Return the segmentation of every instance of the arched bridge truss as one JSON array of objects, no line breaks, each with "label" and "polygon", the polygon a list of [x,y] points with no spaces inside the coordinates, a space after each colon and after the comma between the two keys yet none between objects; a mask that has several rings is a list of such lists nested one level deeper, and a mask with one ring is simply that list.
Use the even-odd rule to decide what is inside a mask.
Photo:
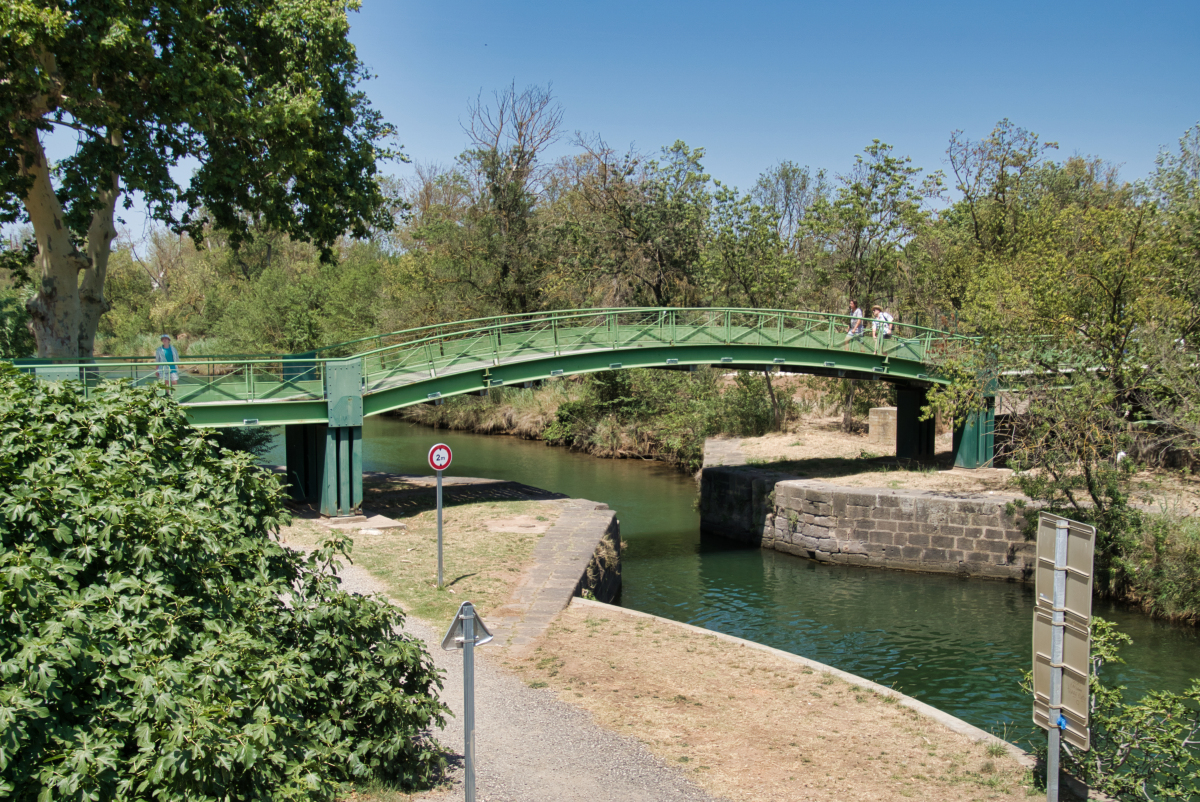
[{"label": "arched bridge truss", "polygon": [[[939,356],[973,346],[970,338],[920,326],[893,326],[892,338],[873,338],[871,321],[867,319],[863,336],[848,336],[849,316],[784,310],[632,308],[563,311],[472,320],[394,332],[299,354],[184,357],[178,367],[180,377],[174,393],[195,426],[206,427],[283,425],[286,433],[288,469],[296,494],[316,498],[326,514],[347,514],[361,504],[361,426],[363,417],[464,394],[590,372],[631,368],[686,369],[706,365],[737,369],[776,370],[898,383],[897,454],[918,459],[933,456],[933,425],[918,420],[928,387],[945,381],[932,367]],[[140,384],[159,381],[158,368],[150,358],[103,358],[84,363],[17,359],[18,366],[47,379],[81,379],[89,389],[101,380],[124,379]],[[957,438],[959,464],[975,467],[991,459],[991,423],[989,414],[967,424]]]}]

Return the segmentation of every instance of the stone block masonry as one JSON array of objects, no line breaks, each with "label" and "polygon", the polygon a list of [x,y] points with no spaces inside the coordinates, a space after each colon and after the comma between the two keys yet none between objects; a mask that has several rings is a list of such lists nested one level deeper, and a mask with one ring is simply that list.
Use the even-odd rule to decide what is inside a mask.
[{"label": "stone block masonry", "polygon": [[1032,581],[1035,558],[1034,543],[1025,539],[1023,518],[1006,513],[1006,498],[948,496],[922,491],[845,487],[793,477],[749,466],[717,467],[705,467],[701,479],[701,526],[703,531],[823,562],[1026,581]]},{"label": "stone block masonry", "polygon": [[615,513],[605,504],[579,499],[564,499],[551,502],[563,506],[559,517],[535,545],[530,563],[508,601],[489,613],[487,620],[498,642],[512,647],[524,647],[535,642],[558,614],[569,604],[572,597],[585,596],[604,602],[614,601],[619,596],[621,585],[621,545],[619,523]]}]

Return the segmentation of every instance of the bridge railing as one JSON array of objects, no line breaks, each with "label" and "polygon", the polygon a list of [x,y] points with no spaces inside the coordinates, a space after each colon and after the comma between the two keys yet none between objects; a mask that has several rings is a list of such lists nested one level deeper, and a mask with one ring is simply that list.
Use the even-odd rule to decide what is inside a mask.
[{"label": "bridge railing", "polygon": [[[320,400],[324,398],[324,362],[302,355],[253,359],[217,357],[182,359],[174,363],[177,379],[173,392],[180,404],[227,403],[243,401],[286,400]],[[121,361],[102,358],[84,363],[59,360],[14,360],[14,365],[20,370],[47,378],[77,380],[84,385],[85,397],[89,397],[102,382],[125,380],[137,386],[166,385],[170,379],[168,367],[149,358],[139,358]]]},{"label": "bridge railing", "polygon": [[949,340],[968,342],[969,338],[919,326],[894,326],[891,338],[872,338],[871,320],[863,321],[862,335],[849,336],[849,328],[856,319],[848,315],[771,310],[692,308],[570,310],[533,316],[510,316],[480,320],[486,325],[449,330],[445,327],[424,327],[388,336],[421,335],[359,354],[367,389],[435,377],[447,371],[591,350],[687,345],[750,345],[833,349],[923,361]]},{"label": "bridge railing", "polygon": [[[509,362],[593,351],[700,345],[767,346],[871,354],[926,363],[935,354],[972,342],[971,338],[925,327],[893,323],[892,338],[872,338],[872,322],[842,314],[726,308],[625,308],[557,311],[530,315],[513,315],[416,328],[303,353],[286,355],[182,357],[176,364],[180,376],[175,396],[184,404],[324,399],[325,364],[360,359],[366,393],[469,369],[485,368]],[[19,368],[48,377],[79,379],[90,389],[103,380],[125,379],[139,385],[163,380],[161,366],[148,357],[100,358],[83,363],[52,360],[16,360]],[[387,344],[346,357],[329,356],[330,349],[342,350],[378,342]],[[862,335],[852,336],[848,332],[854,321],[862,322]]]}]

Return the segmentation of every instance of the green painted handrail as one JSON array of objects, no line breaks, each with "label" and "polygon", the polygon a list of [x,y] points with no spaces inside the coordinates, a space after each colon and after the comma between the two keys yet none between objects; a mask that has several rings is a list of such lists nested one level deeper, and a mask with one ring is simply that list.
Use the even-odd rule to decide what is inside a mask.
[{"label": "green painted handrail", "polygon": [[[487,369],[509,362],[587,353],[681,346],[765,346],[862,354],[925,363],[933,347],[973,344],[977,339],[927,327],[893,323],[891,339],[846,336],[851,322],[860,319],[865,329],[873,320],[832,313],[734,308],[613,308],[552,311],[526,315],[508,315],[425,326],[360,339],[301,354],[183,357],[176,363],[181,377],[176,392],[180,402],[189,405],[324,400],[325,364],[360,359],[365,395],[469,370]],[[20,369],[56,378],[80,378],[89,389],[106,379],[125,379],[139,383],[157,380],[159,365],[147,357],[70,362],[55,360],[15,360]],[[331,357],[320,354],[365,343],[378,343],[376,347],[349,356]]]}]

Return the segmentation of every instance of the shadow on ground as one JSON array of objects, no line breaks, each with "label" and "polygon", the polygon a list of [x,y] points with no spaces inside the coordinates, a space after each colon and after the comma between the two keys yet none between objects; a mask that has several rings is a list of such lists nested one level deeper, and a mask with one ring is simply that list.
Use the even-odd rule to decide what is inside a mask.
[{"label": "shadow on ground", "polygon": [[[364,473],[364,507],[374,512],[392,511],[406,516],[413,515],[436,508],[436,481],[433,477],[417,476],[400,476],[382,473]],[[566,499],[565,495],[510,481],[454,477],[443,485],[443,506],[448,507],[485,502]]]},{"label": "shadow on ground", "polygon": [[929,473],[952,470],[953,466],[953,456],[949,451],[938,455],[935,459],[923,461],[904,459],[888,456],[874,456],[865,450],[858,458],[837,457],[790,460],[750,460],[746,467],[771,471],[807,479],[827,479],[873,472],[882,474],[902,472],[916,472]]}]

